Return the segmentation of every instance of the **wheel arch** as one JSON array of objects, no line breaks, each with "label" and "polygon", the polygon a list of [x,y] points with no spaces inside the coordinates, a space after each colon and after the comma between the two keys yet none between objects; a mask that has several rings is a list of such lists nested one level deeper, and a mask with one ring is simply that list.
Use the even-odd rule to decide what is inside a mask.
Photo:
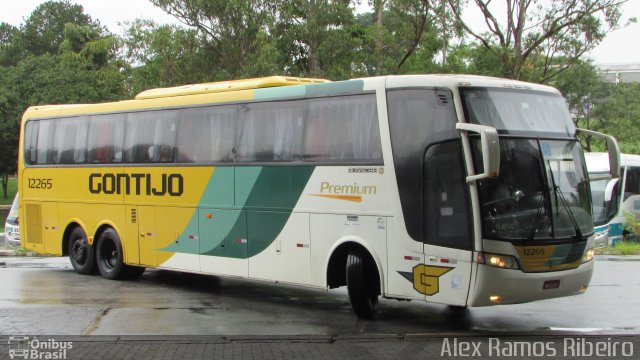
[{"label": "wheel arch", "polygon": [[378,291],[381,296],[384,291],[384,273],[382,264],[375,250],[367,242],[360,238],[344,238],[336,242],[329,252],[325,268],[326,280],[326,286],[329,288],[336,288],[342,286],[346,286],[346,266],[348,254],[352,251],[360,251],[374,267],[377,271],[378,281]]},{"label": "wheel arch", "polygon": [[122,234],[119,230],[117,226],[113,223],[109,221],[104,221],[100,223],[99,223],[92,242],[93,243],[97,240],[104,231],[110,228],[114,230],[122,243]]},{"label": "wheel arch", "polygon": [[73,219],[68,222],[65,228],[61,241],[62,241],[62,256],[69,256],[69,246],[70,236],[74,229],[80,227],[88,237],[88,232],[84,224],[78,219]]}]

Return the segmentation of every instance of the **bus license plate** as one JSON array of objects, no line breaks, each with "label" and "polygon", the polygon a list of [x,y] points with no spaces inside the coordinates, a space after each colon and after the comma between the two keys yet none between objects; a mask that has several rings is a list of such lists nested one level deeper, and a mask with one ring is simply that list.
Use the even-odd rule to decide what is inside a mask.
[{"label": "bus license plate", "polygon": [[560,280],[547,280],[549,281],[545,281],[543,285],[543,290],[554,289],[559,288],[560,284]]}]

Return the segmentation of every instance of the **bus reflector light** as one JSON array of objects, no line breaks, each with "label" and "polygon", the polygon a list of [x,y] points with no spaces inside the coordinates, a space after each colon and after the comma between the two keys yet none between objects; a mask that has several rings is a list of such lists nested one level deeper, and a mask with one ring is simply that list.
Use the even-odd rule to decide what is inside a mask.
[{"label": "bus reflector light", "polygon": [[208,213],[206,214],[205,215],[206,220],[207,219],[211,219],[212,218],[212,214]]},{"label": "bus reflector light", "polygon": [[489,297],[489,300],[494,303],[500,303],[501,301],[501,296],[497,295],[493,295]]},{"label": "bus reflector light", "polygon": [[588,287],[588,285],[584,285],[579,288],[579,292],[582,293],[586,292],[586,291]]}]

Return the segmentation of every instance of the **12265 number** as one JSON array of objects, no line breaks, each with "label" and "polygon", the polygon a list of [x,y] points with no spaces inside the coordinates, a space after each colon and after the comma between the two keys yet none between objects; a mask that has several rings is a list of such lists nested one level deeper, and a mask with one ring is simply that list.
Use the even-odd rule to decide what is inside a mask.
[{"label": "12265 number", "polygon": [[28,184],[28,188],[33,189],[52,189],[53,185],[52,184],[52,179],[48,178],[28,178],[27,180]]}]

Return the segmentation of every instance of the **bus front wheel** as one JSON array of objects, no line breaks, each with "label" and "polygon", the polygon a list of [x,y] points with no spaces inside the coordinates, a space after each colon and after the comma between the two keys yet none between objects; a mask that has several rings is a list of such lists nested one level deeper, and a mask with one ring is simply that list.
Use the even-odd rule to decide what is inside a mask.
[{"label": "bus front wheel", "polygon": [[77,227],[69,234],[69,246],[68,251],[71,264],[75,271],[80,274],[87,275],[93,274],[95,270],[95,259],[94,248],[88,243],[86,234],[82,228]]},{"label": "bus front wheel", "polygon": [[377,270],[369,260],[363,255],[361,251],[351,251],[347,257],[346,272],[347,287],[349,296],[354,312],[359,318],[370,319],[374,318],[377,312],[378,294],[378,289],[379,283],[376,283],[376,278]]}]

